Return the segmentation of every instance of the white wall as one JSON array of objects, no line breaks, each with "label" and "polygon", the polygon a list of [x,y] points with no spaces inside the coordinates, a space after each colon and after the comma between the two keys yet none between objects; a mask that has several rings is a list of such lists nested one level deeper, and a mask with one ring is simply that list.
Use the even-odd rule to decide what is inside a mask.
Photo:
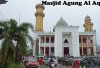
[{"label": "white wall", "polygon": [[62,47],[63,49],[62,44],[62,33],[65,32],[71,33],[71,37],[70,35],[71,39],[70,47],[71,45],[70,50],[72,52],[70,52],[72,56],[80,56],[79,49],[79,37],[78,28],[80,27],[76,26],[71,26],[67,27],[56,27],[55,32],[55,56],[63,56],[63,51]]},{"label": "white wall", "polygon": [[61,56],[63,56],[62,51],[63,53],[62,46],[62,33],[58,28],[55,32],[55,56],[63,57]]}]

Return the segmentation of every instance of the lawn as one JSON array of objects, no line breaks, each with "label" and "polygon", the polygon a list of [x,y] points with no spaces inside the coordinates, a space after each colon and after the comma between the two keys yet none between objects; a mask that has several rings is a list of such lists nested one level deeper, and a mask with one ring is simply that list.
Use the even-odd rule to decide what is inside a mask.
[{"label": "lawn", "polygon": [[23,63],[22,62],[17,66],[16,67],[15,63],[10,64],[9,63],[8,68],[23,68]]}]

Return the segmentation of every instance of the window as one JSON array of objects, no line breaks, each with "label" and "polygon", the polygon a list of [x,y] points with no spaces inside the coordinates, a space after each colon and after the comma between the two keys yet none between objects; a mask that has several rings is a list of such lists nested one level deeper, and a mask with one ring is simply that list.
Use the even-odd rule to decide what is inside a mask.
[{"label": "window", "polygon": [[83,43],[86,43],[86,38],[83,38]]},{"label": "window", "polygon": [[51,43],[54,43],[54,36],[52,36],[51,39]]},{"label": "window", "polygon": [[90,43],[93,43],[93,40],[90,40]]},{"label": "window", "polygon": [[44,37],[41,37],[41,43],[44,43]]},{"label": "window", "polygon": [[64,43],[68,43],[68,41],[69,40],[65,39]]},{"label": "window", "polygon": [[83,43],[81,41],[81,38],[79,38],[79,43]]},{"label": "window", "polygon": [[49,43],[49,37],[46,37],[46,43]]}]

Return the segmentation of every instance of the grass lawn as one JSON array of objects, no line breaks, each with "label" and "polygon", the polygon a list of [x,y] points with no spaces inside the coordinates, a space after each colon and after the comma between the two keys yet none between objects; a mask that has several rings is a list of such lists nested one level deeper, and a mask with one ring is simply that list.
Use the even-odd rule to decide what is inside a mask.
[{"label": "grass lawn", "polygon": [[23,63],[22,62],[17,66],[16,67],[15,63],[10,64],[9,63],[8,68],[23,68]]}]

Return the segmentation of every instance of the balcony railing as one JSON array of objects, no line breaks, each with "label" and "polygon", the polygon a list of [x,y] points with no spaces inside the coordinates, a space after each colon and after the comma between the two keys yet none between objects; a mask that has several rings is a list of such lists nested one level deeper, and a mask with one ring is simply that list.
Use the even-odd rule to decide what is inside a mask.
[{"label": "balcony railing", "polygon": [[89,45],[90,47],[94,45],[95,44],[91,43]]},{"label": "balcony railing", "polygon": [[40,43],[40,46],[45,47],[43,46],[48,47],[49,47],[50,44],[50,47],[54,47],[54,43]]},{"label": "balcony railing", "polygon": [[83,46],[84,47],[88,47],[86,46],[92,47],[93,45],[93,43],[87,43],[89,44],[85,43],[81,43],[79,44],[81,48]]}]

